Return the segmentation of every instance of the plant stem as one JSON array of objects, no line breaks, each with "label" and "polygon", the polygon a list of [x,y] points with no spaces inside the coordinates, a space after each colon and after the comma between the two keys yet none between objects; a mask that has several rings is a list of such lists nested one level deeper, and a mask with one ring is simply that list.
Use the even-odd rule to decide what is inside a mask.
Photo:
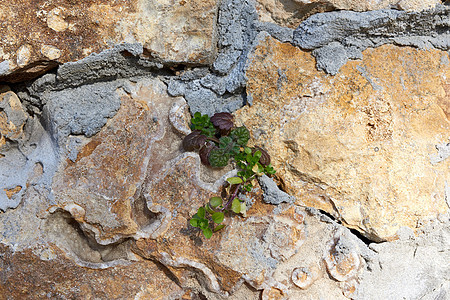
[{"label": "plant stem", "polygon": [[221,211],[225,210],[232,202],[236,197],[240,187],[242,184],[243,183],[239,183],[236,188],[234,192],[231,196],[230,198]]},{"label": "plant stem", "polygon": [[207,137],[207,140],[210,140],[217,143],[220,143],[220,140],[214,137]]}]

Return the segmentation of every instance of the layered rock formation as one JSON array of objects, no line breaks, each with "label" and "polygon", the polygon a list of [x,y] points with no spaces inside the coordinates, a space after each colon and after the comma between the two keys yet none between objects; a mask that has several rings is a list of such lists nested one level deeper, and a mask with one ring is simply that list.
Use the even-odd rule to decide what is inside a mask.
[{"label": "layered rock formation", "polygon": [[[444,299],[449,296],[450,226],[450,124],[448,119],[450,108],[449,6],[435,1],[268,1],[237,0],[205,1],[151,1],[35,1],[31,3],[16,1],[0,4],[1,26],[0,59],[0,293],[4,299],[72,298],[131,299]],[[207,240],[188,221],[208,198],[219,193],[226,177],[237,173],[233,168],[213,169],[203,166],[197,154],[181,150],[182,138],[189,133],[190,114],[197,111],[210,114],[220,111],[232,111],[238,123],[247,125],[253,136],[251,142],[267,148],[277,173],[271,178],[265,176],[245,198],[250,208],[246,217],[234,216],[227,218],[226,227]]]}]

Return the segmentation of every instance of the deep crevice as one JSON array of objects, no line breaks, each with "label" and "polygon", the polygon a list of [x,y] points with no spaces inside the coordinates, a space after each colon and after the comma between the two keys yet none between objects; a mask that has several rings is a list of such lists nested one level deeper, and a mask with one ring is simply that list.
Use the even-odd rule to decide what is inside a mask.
[{"label": "deep crevice", "polygon": [[176,283],[179,287],[183,288],[182,284],[181,283],[177,277],[173,274],[167,266],[156,260],[152,259],[150,259],[158,268],[161,271],[171,280]]},{"label": "deep crevice", "polygon": [[133,202],[132,207],[132,216],[134,220],[140,227],[140,228],[144,228],[150,225],[157,220],[157,218],[158,214],[151,212],[148,208],[147,203],[144,197],[140,196]]},{"label": "deep crevice", "polygon": [[362,234],[362,233],[355,229],[349,229],[351,233],[355,236],[365,244],[368,246],[372,243],[376,243],[378,241],[371,240]]},{"label": "deep crevice", "polygon": [[45,227],[47,233],[56,243],[69,251],[82,261],[90,263],[102,263],[122,259],[127,259],[130,246],[130,242],[131,238],[126,238],[114,243],[106,245],[102,245],[96,242],[94,238],[90,233],[83,229],[81,225],[72,217],[70,213],[58,208],[57,210],[48,217]]},{"label": "deep crevice", "polygon": [[323,210],[320,209],[318,210],[320,214],[324,215],[333,221],[341,225],[342,225],[342,222],[341,221],[331,214]]},{"label": "deep crevice", "polygon": [[323,210],[309,207],[305,210],[312,215],[314,215],[319,216],[320,220],[326,222],[327,220],[326,219],[322,220],[323,218],[324,217],[331,221],[336,223],[347,228],[355,237],[362,241],[362,242],[368,246],[373,243],[378,243],[383,241],[373,240],[369,238],[362,233],[355,229],[347,227],[344,223],[343,225],[342,221],[337,218],[331,214]]}]

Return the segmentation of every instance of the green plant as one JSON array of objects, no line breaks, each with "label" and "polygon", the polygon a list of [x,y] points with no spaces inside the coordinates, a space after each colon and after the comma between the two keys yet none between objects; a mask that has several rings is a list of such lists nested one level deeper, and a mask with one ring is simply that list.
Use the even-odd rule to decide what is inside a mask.
[{"label": "green plant", "polygon": [[240,193],[252,191],[254,179],[263,174],[270,175],[276,173],[270,163],[270,155],[263,149],[259,147],[248,147],[247,144],[250,138],[250,133],[245,126],[235,127],[232,114],[223,112],[214,114],[210,119],[208,115],[202,115],[196,112],[191,120],[191,128],[193,131],[183,139],[183,146],[185,150],[190,151],[198,150],[201,161],[204,165],[212,167],[224,167],[231,161],[235,163],[239,170],[236,177],[231,177],[227,179],[227,183],[222,193],[221,197],[212,197],[208,203],[198,209],[196,214],[190,220],[190,224],[194,227],[200,228],[206,238],[211,238],[212,234],[225,227],[223,223],[225,215],[238,214],[245,216],[247,209],[245,202],[237,197]]}]

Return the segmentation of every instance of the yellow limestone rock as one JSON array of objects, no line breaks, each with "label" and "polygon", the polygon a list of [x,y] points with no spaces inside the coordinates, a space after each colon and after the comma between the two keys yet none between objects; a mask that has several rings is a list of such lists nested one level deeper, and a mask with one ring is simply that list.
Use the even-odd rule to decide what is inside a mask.
[{"label": "yellow limestone rock", "polygon": [[287,192],[297,197],[297,204],[318,208],[333,214],[349,227],[357,229],[370,238],[377,241],[395,239],[398,228],[405,226],[415,229],[425,221],[449,210],[445,197],[445,190],[450,184],[450,161],[443,152],[448,146],[450,135],[450,125],[448,117],[450,68],[449,58],[446,52],[435,50],[424,51],[408,47],[399,47],[388,45],[364,51],[362,60],[348,62],[335,77],[316,70],[314,58],[309,53],[267,37],[257,46],[246,73],[248,80],[247,91],[253,98],[253,105],[242,109],[236,113],[237,120],[247,125],[259,145],[263,145],[270,153],[279,179]]}]

